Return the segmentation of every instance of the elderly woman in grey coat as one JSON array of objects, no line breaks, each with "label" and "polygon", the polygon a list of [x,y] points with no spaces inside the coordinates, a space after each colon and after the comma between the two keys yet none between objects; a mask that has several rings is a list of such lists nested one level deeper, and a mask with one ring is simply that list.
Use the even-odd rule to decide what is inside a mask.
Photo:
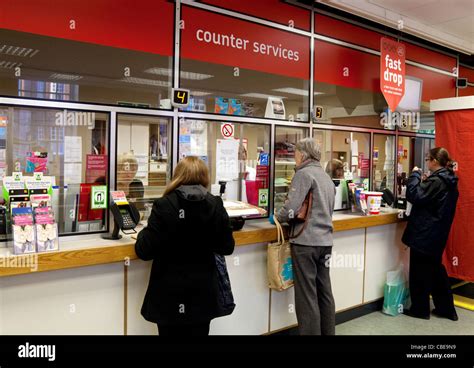
[{"label": "elderly woman in grey coat", "polygon": [[[293,228],[291,232],[299,236],[290,239],[292,255],[295,293],[295,304],[299,334],[304,335],[335,335],[335,305],[331,288],[329,265],[333,242],[333,232],[332,219],[335,197],[335,185],[320,164],[321,153],[319,145],[312,138],[304,138],[296,144],[295,160],[296,164],[295,172],[288,195],[284,205],[276,216],[281,223],[287,222]],[[305,227],[301,232],[302,223],[293,223],[292,219],[296,217],[309,191],[313,194],[313,201]]]}]

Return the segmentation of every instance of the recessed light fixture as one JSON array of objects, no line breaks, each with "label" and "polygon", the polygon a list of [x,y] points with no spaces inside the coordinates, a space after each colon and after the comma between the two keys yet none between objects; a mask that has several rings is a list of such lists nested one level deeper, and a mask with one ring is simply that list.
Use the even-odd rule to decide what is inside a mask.
[{"label": "recessed light fixture", "polygon": [[[213,75],[185,71],[181,71],[180,74],[181,79],[194,80],[203,80],[208,79],[214,77]],[[171,77],[172,75],[172,70],[168,68],[164,68],[155,67],[145,70],[145,74],[146,73],[163,76]]]},{"label": "recessed light fixture", "polygon": [[255,98],[262,99],[266,99],[270,97],[283,99],[286,97],[270,95],[266,94],[258,93],[248,93],[247,94],[243,94],[239,95],[242,97]]},{"label": "recessed light fixture", "polygon": [[2,60],[4,61],[0,61],[0,68],[7,69],[12,69],[17,67],[21,67],[22,63],[20,63],[8,61]]},{"label": "recessed light fixture", "polygon": [[32,57],[38,53],[39,51],[40,50],[36,49],[27,48],[19,46],[15,46],[3,44],[4,45],[0,45],[0,54],[4,54],[12,56],[28,57]]},{"label": "recessed light fixture", "polygon": [[201,97],[210,95],[212,94],[211,92],[197,91],[191,91],[191,96],[197,97]]},{"label": "recessed light fixture", "polygon": [[119,81],[133,84],[148,85],[162,87],[170,87],[171,83],[167,81],[155,80],[133,77],[127,77],[122,79]]},{"label": "recessed light fixture", "polygon": [[[285,87],[283,88],[273,89],[273,91],[283,93],[297,95],[304,96],[308,96],[309,94],[309,90],[304,89],[300,89],[291,87]],[[321,92],[314,92],[315,95],[324,94]]]},{"label": "recessed light fixture", "polygon": [[76,81],[82,79],[83,77],[79,75],[66,74],[62,73],[52,73],[49,78],[52,79],[63,80],[72,81]]}]

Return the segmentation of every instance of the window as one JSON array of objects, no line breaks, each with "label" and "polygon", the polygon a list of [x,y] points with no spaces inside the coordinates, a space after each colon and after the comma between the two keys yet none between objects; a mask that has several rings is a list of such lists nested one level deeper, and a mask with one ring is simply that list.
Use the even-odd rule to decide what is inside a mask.
[{"label": "window", "polygon": [[416,166],[422,170],[424,174],[429,175],[428,167],[425,158],[429,151],[431,149],[435,147],[435,140],[431,138],[413,137],[404,137],[400,136],[398,140],[397,155],[398,158],[397,163],[397,193],[399,198],[406,198],[406,185],[407,179],[410,175],[414,167]]},{"label": "window", "polygon": [[275,189],[274,198],[274,208],[278,211],[283,205],[287,195],[290,184],[294,174],[295,162],[294,155],[296,143],[309,135],[308,129],[300,128],[294,128],[278,126],[276,129],[274,153],[275,153],[275,166],[274,185]]},{"label": "window", "polygon": [[191,90],[191,103],[186,110],[199,112],[256,117],[263,117],[283,120],[308,121],[309,73],[309,55],[310,39],[304,36],[189,7],[183,6],[182,15],[185,26],[181,33],[181,63],[180,86]]},{"label": "window", "polygon": [[411,137],[401,137],[401,135],[398,139],[397,156],[397,194],[399,198],[406,198],[406,187],[407,179],[411,172],[414,166],[413,154],[415,138]]},{"label": "window", "polygon": [[142,214],[142,220],[146,221],[150,213],[152,204],[154,199],[161,197],[170,178],[171,136],[171,119],[162,117],[118,114],[118,118],[116,190],[123,190],[130,201],[135,203],[138,209]]},{"label": "window", "polygon": [[[108,154],[109,138],[108,133],[109,115],[100,112],[42,108],[20,107],[11,107],[0,109],[0,115],[6,140],[4,145],[0,148],[1,177],[11,176],[13,172],[22,172],[21,186],[31,189],[31,182],[34,173],[41,172],[45,179],[48,198],[48,205],[52,207],[59,234],[98,232],[106,230],[107,218],[105,209],[95,209],[91,207],[91,190],[96,186],[108,186]],[[2,201],[8,210],[11,206],[11,196],[3,193]],[[31,196],[28,206],[33,205],[33,200]],[[6,228],[8,235],[11,230]],[[1,234],[4,238],[7,234]]]},{"label": "window", "polygon": [[349,208],[347,192],[347,182],[350,181],[359,186],[369,190],[370,186],[369,180],[370,176],[370,134],[366,133],[356,133],[345,131],[314,130],[314,137],[317,143],[321,144],[321,164],[330,177],[332,178],[336,186],[336,194],[335,209],[344,209]]},{"label": "window", "polygon": [[394,129],[392,126],[385,127],[383,118],[388,106],[380,91],[379,66],[379,57],[367,53],[341,46],[318,40],[315,40],[314,91],[314,103],[316,107],[320,107],[320,113],[316,114],[317,122],[327,124],[364,127],[379,129]]},{"label": "window", "polygon": [[0,38],[4,44],[2,49],[6,53],[11,50],[7,56],[14,60],[21,73],[21,77],[17,77],[15,67],[9,68],[0,68],[0,95],[16,96],[51,100],[91,102],[136,107],[171,109],[170,97],[172,74],[172,56],[156,54],[102,45],[15,31],[0,29]]},{"label": "window", "polygon": [[382,191],[387,188],[394,192],[395,176],[395,136],[379,134],[374,134],[373,161],[373,189],[376,191]]},{"label": "window", "polygon": [[211,180],[211,193],[219,195],[220,185],[225,185],[225,199],[232,201],[241,201],[263,209],[260,214],[264,215],[269,206],[269,200],[270,126],[257,124],[231,123],[199,120],[181,119],[179,126],[179,140],[178,153],[180,158],[188,156],[197,156],[201,158],[208,164]]}]

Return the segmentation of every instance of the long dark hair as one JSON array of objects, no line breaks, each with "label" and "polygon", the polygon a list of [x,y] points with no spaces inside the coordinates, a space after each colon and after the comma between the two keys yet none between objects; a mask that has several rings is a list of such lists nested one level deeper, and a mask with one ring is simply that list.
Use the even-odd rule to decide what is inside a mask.
[{"label": "long dark hair", "polygon": [[431,160],[437,160],[440,165],[441,166],[450,170],[453,171],[454,165],[455,165],[455,161],[450,157],[449,153],[445,148],[441,147],[437,147],[430,150],[428,155]]}]

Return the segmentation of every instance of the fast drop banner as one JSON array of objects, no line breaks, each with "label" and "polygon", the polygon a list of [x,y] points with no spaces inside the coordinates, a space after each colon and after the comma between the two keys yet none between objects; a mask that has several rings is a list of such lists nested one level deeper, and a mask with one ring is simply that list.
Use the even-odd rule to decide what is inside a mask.
[{"label": "fast drop banner", "polygon": [[395,111],[405,92],[405,58],[406,54],[405,45],[387,38],[381,38],[380,72],[380,89],[386,100],[391,111]]}]

